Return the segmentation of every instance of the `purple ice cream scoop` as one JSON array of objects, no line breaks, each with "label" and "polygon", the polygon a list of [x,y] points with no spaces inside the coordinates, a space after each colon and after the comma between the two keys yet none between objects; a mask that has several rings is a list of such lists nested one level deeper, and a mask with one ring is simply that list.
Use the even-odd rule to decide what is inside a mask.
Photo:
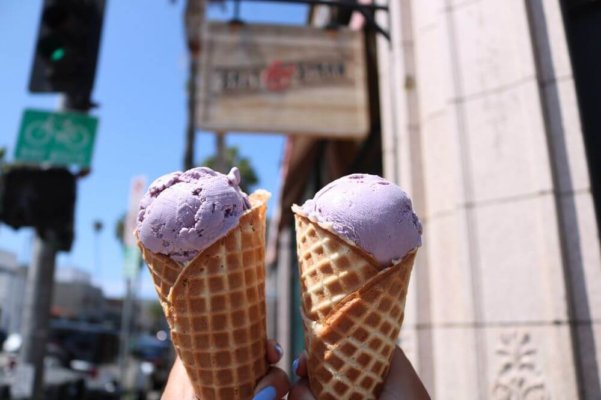
[{"label": "purple ice cream scoop", "polygon": [[375,257],[382,267],[390,265],[392,261],[403,257],[411,250],[421,245],[422,226],[412,207],[411,201],[405,192],[398,186],[378,176],[366,174],[353,174],[341,178],[332,182],[317,192],[313,199],[307,200],[302,207],[302,211],[310,218],[331,226],[334,231],[346,238]]},{"label": "purple ice cream scoop", "polygon": [[155,253],[164,254],[179,262],[187,262],[238,225],[240,216],[250,207],[248,196],[239,188],[240,176],[238,168],[233,168],[227,176],[206,167],[201,167],[182,172],[176,172],[165,175],[154,181],[141,201],[137,224],[138,238],[146,248]]}]

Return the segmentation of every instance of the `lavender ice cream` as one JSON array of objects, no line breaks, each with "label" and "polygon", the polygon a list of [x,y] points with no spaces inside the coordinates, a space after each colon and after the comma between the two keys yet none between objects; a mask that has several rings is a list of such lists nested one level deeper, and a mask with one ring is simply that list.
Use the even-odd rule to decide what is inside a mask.
[{"label": "lavender ice cream", "polygon": [[378,176],[366,174],[353,174],[341,178],[332,182],[317,192],[313,199],[307,200],[301,208],[303,213],[309,218],[328,225],[335,231],[372,255],[384,267],[390,265],[392,261],[403,257],[411,250],[421,245],[422,226],[412,207],[411,201],[405,192],[398,186]]},{"label": "lavender ice cream", "polygon": [[240,176],[238,168],[233,168],[227,176],[206,167],[201,167],[182,172],[176,172],[165,175],[154,181],[141,201],[137,224],[138,237],[144,246],[152,252],[167,255],[177,262],[186,263],[237,226],[241,215],[250,207],[248,196],[239,188]]}]

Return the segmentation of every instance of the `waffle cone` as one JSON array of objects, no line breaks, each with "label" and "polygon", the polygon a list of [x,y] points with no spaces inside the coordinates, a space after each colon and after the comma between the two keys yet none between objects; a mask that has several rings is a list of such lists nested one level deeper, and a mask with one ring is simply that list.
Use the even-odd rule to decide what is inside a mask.
[{"label": "waffle cone", "polygon": [[297,238],[297,249],[302,297],[302,310],[305,334],[305,343],[308,355],[308,372],[311,389],[318,400],[377,399],[388,371],[392,355],[403,320],[407,289],[416,251],[411,251],[403,259],[382,270],[374,258],[353,244],[329,230],[327,226],[314,222],[303,216],[298,207],[294,206]]},{"label": "waffle cone", "polygon": [[256,382],[267,373],[266,348],[266,327],[264,255],[266,203],[270,193],[258,191],[250,196],[252,208],[241,217],[238,226],[198,255],[184,267],[167,256],[151,252],[137,241],[150,271],[160,301],[170,326],[172,340],[177,353],[184,365],[198,398],[205,400],[243,400],[252,398]]}]

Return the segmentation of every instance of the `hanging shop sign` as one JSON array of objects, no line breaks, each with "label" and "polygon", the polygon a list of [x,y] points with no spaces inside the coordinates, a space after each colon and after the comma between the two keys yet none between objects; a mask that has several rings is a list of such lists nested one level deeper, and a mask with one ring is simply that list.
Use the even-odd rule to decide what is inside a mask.
[{"label": "hanging shop sign", "polygon": [[310,134],[324,137],[347,138],[361,138],[367,134],[369,125],[364,43],[362,33],[343,28],[328,30],[302,26],[258,25],[237,25],[209,21],[204,27],[200,58],[200,73],[197,83],[197,124],[200,129],[225,132],[232,131],[265,132],[296,134]]}]

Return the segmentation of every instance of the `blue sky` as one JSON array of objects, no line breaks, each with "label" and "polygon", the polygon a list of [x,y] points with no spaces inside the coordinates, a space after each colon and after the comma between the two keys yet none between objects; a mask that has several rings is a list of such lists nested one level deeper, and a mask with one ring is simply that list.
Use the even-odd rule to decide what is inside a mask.
[{"label": "blue sky", "polygon": [[[140,175],[148,176],[149,181],[167,172],[182,168],[186,112],[185,84],[187,79],[187,58],[182,21],[184,0],[173,3],[168,0],[108,0],[93,99],[101,105],[91,113],[100,119],[93,159],[91,175],[79,181],[76,214],[76,239],[70,253],[60,253],[56,267],[77,267],[89,272],[108,295],[121,295],[123,291],[122,264],[122,250],[114,235],[116,221],[126,209],[131,178]],[[22,113],[25,108],[56,110],[60,101],[58,95],[32,95],[26,92],[42,0],[3,2],[0,19],[0,147],[6,147],[11,161]],[[270,206],[273,211],[273,199],[277,198],[278,174],[284,141],[284,136],[233,133],[227,136],[227,143],[239,146],[242,154],[249,157],[259,176],[260,186],[274,193]],[[241,6],[241,17],[247,21],[303,24],[306,19],[306,7],[298,5],[279,5],[263,3],[248,3]],[[29,263],[31,256],[32,229],[15,230],[0,224],[0,249],[16,253],[20,262]],[[214,136],[208,132],[198,132],[196,146],[196,158],[199,162],[214,151]],[[100,220],[105,224],[97,243],[100,256],[95,268],[95,243],[92,225],[94,220]],[[229,19],[233,8],[212,6],[208,15],[213,19]],[[146,298],[155,296],[148,274],[144,268],[140,294]]]}]

